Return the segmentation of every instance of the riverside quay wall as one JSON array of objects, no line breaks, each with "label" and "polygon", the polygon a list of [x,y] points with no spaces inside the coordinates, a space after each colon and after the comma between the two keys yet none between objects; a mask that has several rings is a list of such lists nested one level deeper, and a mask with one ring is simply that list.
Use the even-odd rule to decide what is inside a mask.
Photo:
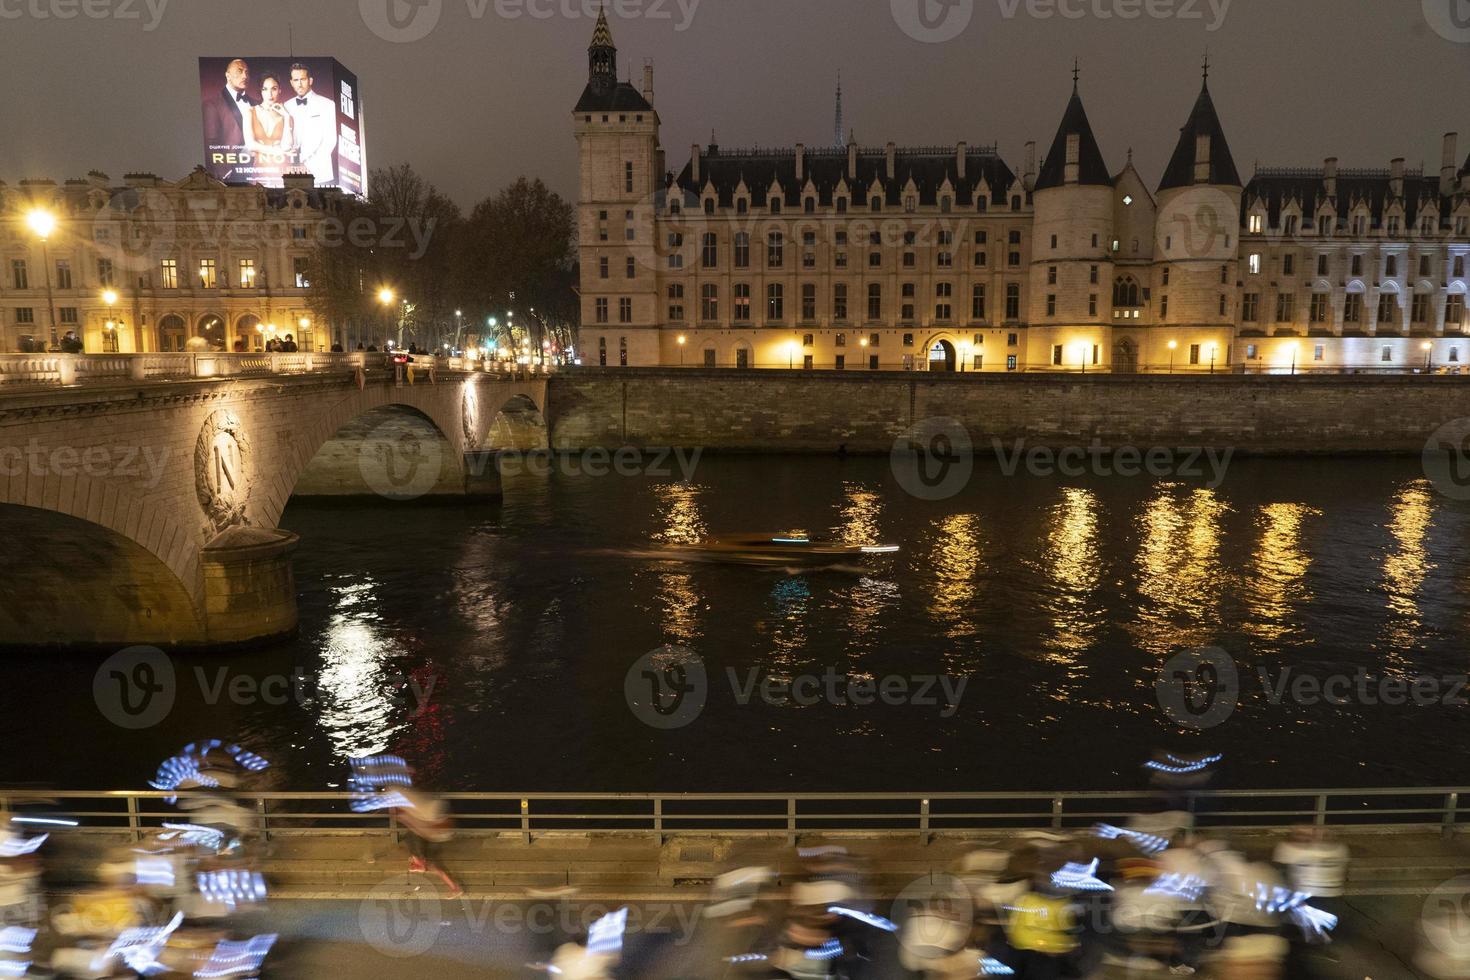
[{"label": "riverside quay wall", "polygon": [[[1286,375],[985,375],[900,372],[649,368],[617,369],[578,368],[552,375],[546,405],[552,450],[574,451],[595,447],[693,447],[732,452],[886,453],[928,420],[954,419],[980,449],[995,441],[1057,447],[1099,444],[1105,448],[1155,446],[1232,448],[1238,452],[1268,454],[1419,453],[1442,426],[1470,418],[1470,376]],[[1452,431],[1470,432],[1464,422]]]}]

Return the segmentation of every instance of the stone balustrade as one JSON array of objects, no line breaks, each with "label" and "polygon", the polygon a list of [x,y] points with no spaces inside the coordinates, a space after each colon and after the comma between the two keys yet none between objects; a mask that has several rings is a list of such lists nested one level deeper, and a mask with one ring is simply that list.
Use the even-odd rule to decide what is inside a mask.
[{"label": "stone balustrade", "polygon": [[[387,352],[352,352],[340,353],[306,352],[285,353],[269,352],[239,353],[208,352],[194,353],[153,352],[149,353],[66,354],[54,353],[26,354],[0,354],[0,389],[12,385],[75,385],[98,381],[142,381],[244,377],[278,374],[340,373],[386,365]],[[437,358],[416,354],[416,366],[460,372],[479,372],[520,377],[550,373],[551,367],[462,358]]]}]

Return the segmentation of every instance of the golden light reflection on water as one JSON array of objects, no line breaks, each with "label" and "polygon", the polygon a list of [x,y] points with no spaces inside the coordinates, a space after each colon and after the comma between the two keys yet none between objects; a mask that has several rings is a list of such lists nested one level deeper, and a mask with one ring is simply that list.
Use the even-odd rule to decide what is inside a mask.
[{"label": "golden light reflection on water", "polygon": [[336,752],[343,758],[385,752],[398,726],[394,718],[394,703],[387,693],[393,660],[406,651],[383,631],[375,609],[380,599],[375,581],[369,580],[334,588],[335,606],[325,632],[317,686],[321,699],[314,716]]},{"label": "golden light reflection on water", "polygon": [[1178,484],[1166,484],[1146,507],[1140,521],[1141,545],[1136,561],[1139,577],[1139,591],[1143,598],[1134,627],[1135,640],[1141,648],[1160,654],[1181,646],[1200,646],[1212,642],[1219,625],[1218,606],[1226,587],[1227,573],[1220,560],[1221,522],[1231,509],[1213,490],[1201,487],[1188,491]]},{"label": "golden light reflection on water", "polygon": [[978,580],[982,572],[982,544],[980,518],[973,514],[953,514],[939,522],[929,560],[933,578],[928,590],[930,597],[930,616],[950,638],[970,637],[976,633],[976,606],[978,595]]},{"label": "golden light reflection on water", "polygon": [[1052,685],[1053,697],[1071,701],[1078,689],[1078,683],[1088,665],[1080,655],[1095,641],[1104,617],[1097,593],[1102,577],[1102,562],[1098,545],[1099,499],[1092,491],[1074,487],[1064,489],[1061,502],[1050,509],[1048,520],[1045,564],[1052,588],[1044,601],[1050,616],[1050,629],[1041,641],[1049,660],[1068,671],[1065,681]]},{"label": "golden light reflection on water", "polygon": [[1248,613],[1243,629],[1263,639],[1278,640],[1291,636],[1298,642],[1308,644],[1315,642],[1315,638],[1301,633],[1303,625],[1297,613],[1313,599],[1305,580],[1313,558],[1301,547],[1304,527],[1308,520],[1323,516],[1321,511],[1303,504],[1282,502],[1262,506],[1256,522],[1260,535],[1252,561],[1252,572],[1245,584],[1244,595]]},{"label": "golden light reflection on water", "polygon": [[[688,645],[703,637],[698,616],[705,600],[696,587],[694,577],[681,566],[661,565],[657,574],[656,600],[660,608],[662,630],[667,641]],[[659,510],[655,539],[667,544],[693,544],[702,541],[708,535],[708,528],[699,507],[699,487],[686,483],[665,483],[654,488]]]},{"label": "golden light reflection on water", "polygon": [[881,543],[879,522],[882,511],[882,498],[878,493],[859,484],[849,482],[844,485],[844,492],[838,536],[843,543],[849,545],[868,545]]},{"label": "golden light reflection on water", "polygon": [[[1435,566],[1428,557],[1426,539],[1432,520],[1433,498],[1430,485],[1425,481],[1416,481],[1402,487],[1391,504],[1388,528],[1394,540],[1395,548],[1385,556],[1383,564],[1383,587],[1387,596],[1388,619],[1385,628],[1385,641],[1393,654],[1403,654],[1413,649],[1422,639],[1423,626],[1419,601],[1421,589],[1428,574]],[[1401,657],[1394,657],[1395,663],[1404,663]]]},{"label": "golden light reflection on water", "polygon": [[658,508],[657,524],[660,529],[654,535],[655,540],[670,544],[690,544],[700,542],[709,532],[700,510],[699,501],[700,488],[691,484],[679,482],[671,482],[657,485],[654,490]]}]

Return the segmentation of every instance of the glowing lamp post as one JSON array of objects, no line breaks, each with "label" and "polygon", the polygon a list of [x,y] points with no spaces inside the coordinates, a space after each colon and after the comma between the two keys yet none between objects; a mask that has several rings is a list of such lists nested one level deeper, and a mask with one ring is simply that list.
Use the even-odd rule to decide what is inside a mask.
[{"label": "glowing lamp post", "polygon": [[56,228],[56,217],[45,209],[37,208],[27,213],[27,223],[32,232],[40,239],[42,247],[42,263],[44,271],[48,303],[49,323],[52,341],[56,339],[57,328],[48,250],[49,238]]},{"label": "glowing lamp post", "polygon": [[1076,346],[1078,353],[1082,373],[1086,374],[1087,363],[1088,345],[1085,343],[1078,343]]},{"label": "glowing lamp post", "polygon": [[1167,342],[1167,347],[1170,353],[1169,358],[1169,373],[1172,374],[1174,367],[1175,352],[1177,348],[1177,341],[1171,340]]},{"label": "glowing lamp post", "polygon": [[687,339],[685,335],[682,334],[677,337],[677,344],[679,348],[680,360],[681,367],[684,365],[684,349]]},{"label": "glowing lamp post", "polygon": [[1425,370],[1426,374],[1432,373],[1432,352],[1433,346],[1431,342],[1426,341],[1422,343],[1421,348],[1425,353]]},{"label": "glowing lamp post", "polygon": [[789,341],[787,345],[789,361],[788,365],[789,369],[794,369],[794,359],[798,345],[795,339]]},{"label": "glowing lamp post", "polygon": [[1218,344],[1212,344],[1209,346],[1210,358],[1210,370],[1211,376],[1215,371],[1215,364],[1218,352]]}]

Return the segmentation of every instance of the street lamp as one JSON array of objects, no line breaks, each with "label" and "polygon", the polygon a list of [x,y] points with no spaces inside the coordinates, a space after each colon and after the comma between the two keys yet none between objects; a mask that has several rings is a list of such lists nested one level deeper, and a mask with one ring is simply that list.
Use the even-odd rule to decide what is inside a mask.
[{"label": "street lamp", "polygon": [[1170,353],[1169,364],[1169,373],[1172,374],[1174,367],[1175,352],[1177,348],[1177,341],[1171,340],[1167,342],[1167,347]]},{"label": "street lamp", "polygon": [[1291,375],[1294,376],[1296,369],[1299,346],[1297,342],[1290,343],[1290,348],[1292,357],[1291,362]]},{"label": "street lamp", "polygon": [[1425,374],[1432,373],[1432,352],[1433,346],[1431,342],[1426,341],[1421,344],[1421,348],[1425,353]]},{"label": "street lamp", "polygon": [[1079,355],[1079,359],[1082,373],[1085,375],[1087,364],[1088,345],[1084,342],[1076,344]]},{"label": "street lamp", "polygon": [[118,293],[109,287],[103,291],[101,298],[108,308],[105,330],[107,335],[104,339],[104,348],[115,350],[116,326],[113,315],[113,308],[118,299]]},{"label": "street lamp", "polygon": [[1210,372],[1213,376],[1215,369],[1215,364],[1218,351],[1218,344],[1212,344],[1209,346],[1210,358]]},{"label": "street lamp", "polygon": [[56,216],[41,208],[36,208],[27,213],[27,224],[40,240],[42,245],[42,262],[45,278],[52,343],[56,340],[57,328],[52,284],[49,261],[48,241],[56,226]]},{"label": "street lamp", "polygon": [[789,369],[794,369],[794,358],[798,345],[796,339],[791,339],[787,344],[789,359]]},{"label": "street lamp", "polygon": [[677,342],[679,349],[681,366],[684,366],[684,347],[687,339],[685,335],[682,334],[677,337]]},{"label": "street lamp", "polygon": [[961,374],[966,370],[966,363],[970,360],[971,344],[963,341],[960,345],[960,361],[959,368]]}]

